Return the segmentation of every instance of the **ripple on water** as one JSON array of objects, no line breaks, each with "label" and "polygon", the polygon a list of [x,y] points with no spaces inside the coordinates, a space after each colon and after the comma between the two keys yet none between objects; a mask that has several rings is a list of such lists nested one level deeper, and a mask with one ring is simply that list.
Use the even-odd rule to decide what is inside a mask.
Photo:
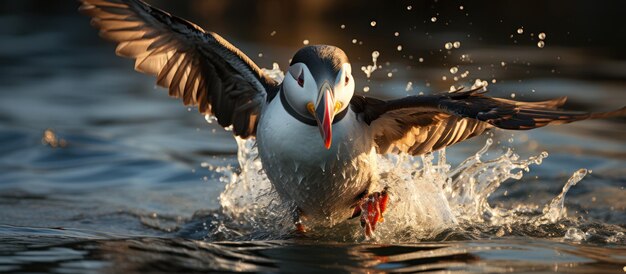
[{"label": "ripple on water", "polygon": [[[53,273],[89,273],[93,272],[138,273],[184,272],[189,273],[219,271],[262,272],[284,272],[291,273],[328,271],[355,272],[389,271],[396,272],[449,271],[456,272],[524,272],[528,271],[581,273],[621,271],[626,253],[622,248],[600,248],[568,244],[545,240],[510,239],[504,240],[485,240],[478,242],[454,242],[407,244],[401,245],[357,244],[313,241],[302,239],[295,241],[229,241],[213,242],[176,238],[141,238],[122,239],[92,239],[58,244],[33,246],[28,250],[16,249],[0,251],[0,271],[9,271],[15,273],[24,273],[34,270]],[[19,245],[19,239],[8,240]],[[0,246],[8,246],[6,240]]]}]

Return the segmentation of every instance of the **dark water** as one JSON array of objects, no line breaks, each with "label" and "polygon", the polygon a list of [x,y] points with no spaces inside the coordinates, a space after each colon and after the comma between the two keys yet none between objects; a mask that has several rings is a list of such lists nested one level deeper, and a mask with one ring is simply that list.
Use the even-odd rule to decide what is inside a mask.
[{"label": "dark water", "polygon": [[[114,57],[112,45],[99,40],[86,19],[74,13],[75,2],[39,7],[36,0],[0,4],[0,17],[0,272],[23,273],[142,273],[147,272],[274,271],[405,272],[439,271],[462,272],[624,272],[626,265],[626,165],[625,120],[589,121],[516,134],[510,144],[511,132],[497,132],[493,139],[503,147],[512,147],[523,157],[547,150],[551,155],[517,182],[507,181],[490,197],[490,204],[503,208],[542,206],[559,193],[568,177],[580,167],[594,170],[567,193],[568,217],[548,225],[471,223],[400,243],[348,241],[307,236],[251,232],[221,213],[218,198],[225,186],[219,169],[206,169],[206,163],[217,167],[237,166],[236,144],[231,135],[165,95],[165,91],[155,87],[151,78],[133,72],[131,62]],[[463,8],[471,15],[456,14],[458,6],[412,4],[419,16],[398,19],[396,13],[405,12],[406,5],[387,7],[392,10],[376,14],[377,5],[343,18],[335,15],[342,14],[324,1],[301,22],[286,25],[265,16],[244,19],[261,22],[251,33],[237,24],[238,1],[216,18],[191,12],[186,3],[165,5],[200,21],[204,27],[223,33],[266,68],[275,60],[283,67],[305,38],[314,43],[332,43],[344,48],[355,65],[358,91],[370,86],[370,94],[385,97],[450,89],[450,85],[471,85],[476,77],[489,81],[492,94],[529,100],[568,95],[568,108],[592,111],[608,110],[626,105],[626,61],[620,45],[611,45],[603,30],[621,25],[619,18],[606,18],[618,7],[608,5],[604,10],[578,8],[594,15],[581,23],[595,24],[598,33],[586,28],[565,29],[560,25],[504,18],[504,23],[489,25],[501,19],[496,6],[491,16],[468,3]],[[483,138],[448,149],[448,160],[454,165],[477,151],[484,143]],[[370,63],[371,51],[380,50],[382,69],[369,80],[357,69]],[[546,30],[546,47],[540,50],[529,34]],[[458,76],[467,69],[471,76],[453,82],[448,68],[460,64]],[[462,41],[462,46],[448,54],[443,45],[449,41]],[[619,40],[626,36],[623,30],[615,30],[611,35]],[[460,62],[462,53],[470,55],[473,62]],[[524,35],[514,36],[519,26],[526,26]],[[429,21],[431,16],[439,16],[436,27]],[[375,30],[369,25],[372,18],[378,21]],[[530,18],[533,12],[522,9],[521,13]],[[414,89],[405,91],[408,80]],[[581,11],[564,10],[565,15]],[[301,9],[312,8],[299,3]],[[269,35],[274,28],[278,36]]]}]

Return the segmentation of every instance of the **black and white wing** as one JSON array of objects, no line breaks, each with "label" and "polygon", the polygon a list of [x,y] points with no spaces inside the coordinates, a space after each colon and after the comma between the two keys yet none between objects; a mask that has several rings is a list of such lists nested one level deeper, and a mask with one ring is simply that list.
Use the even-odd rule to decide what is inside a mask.
[{"label": "black and white wing", "polygon": [[372,129],[374,139],[379,153],[397,153],[401,152],[418,155],[438,150],[472,137],[476,136],[493,127],[515,130],[526,130],[545,126],[551,124],[562,124],[592,118],[600,118],[626,114],[626,107],[613,112],[592,114],[583,112],[562,111],[557,109],[565,103],[565,97],[539,102],[523,102],[485,96],[477,90],[469,90],[437,95],[423,96],[411,96],[395,100],[387,101],[361,96],[355,96],[351,102],[352,107]]},{"label": "black and white wing", "polygon": [[79,0],[81,4],[80,11],[92,17],[91,24],[100,29],[100,36],[118,42],[116,53],[121,56],[135,59],[135,70],[156,76],[158,85],[168,88],[170,95],[182,99],[185,105],[196,105],[201,113],[215,115],[220,125],[226,127],[233,125],[233,133],[244,138],[254,135],[261,108],[275,95],[278,89],[278,83],[271,79],[243,53],[217,34],[205,31],[192,23],[151,6],[140,0]]}]

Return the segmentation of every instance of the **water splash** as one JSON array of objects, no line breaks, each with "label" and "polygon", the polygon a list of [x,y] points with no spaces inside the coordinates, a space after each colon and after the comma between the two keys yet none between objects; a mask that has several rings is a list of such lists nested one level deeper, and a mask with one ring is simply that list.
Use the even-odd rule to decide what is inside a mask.
[{"label": "water splash", "polygon": [[537,156],[530,157],[524,160],[520,160],[518,155],[513,153],[509,147],[503,154],[493,160],[485,161],[481,159],[487,152],[493,143],[492,139],[488,139],[484,147],[479,150],[474,156],[468,158],[447,174],[449,180],[443,189],[453,209],[461,219],[467,222],[484,222],[497,223],[504,220],[503,216],[508,212],[500,210],[491,207],[488,201],[489,196],[505,181],[509,179],[520,180],[523,176],[523,171],[529,172],[529,166],[534,164],[537,165],[541,164],[542,160],[548,156],[546,152],[543,152]]},{"label": "water splash", "polygon": [[270,69],[262,68],[262,71],[271,78],[280,83],[281,82],[283,81],[284,77],[284,73],[280,68],[278,63],[274,62],[272,65],[272,69]]},{"label": "water splash", "polygon": [[[548,155],[545,151],[538,155],[522,159],[510,149],[506,149],[494,158],[483,160],[493,143],[489,138],[483,148],[453,168],[447,161],[445,150],[417,157],[406,155],[379,155],[377,159],[381,186],[390,186],[392,201],[385,216],[385,222],[378,226],[376,240],[384,242],[401,242],[419,239],[436,239],[444,234],[459,230],[467,232],[473,229],[484,233],[488,227],[496,236],[513,235],[514,227],[538,226],[553,224],[567,217],[564,201],[567,191],[587,174],[587,170],[580,169],[567,181],[561,193],[539,211],[530,206],[518,205],[513,208],[501,208],[492,206],[487,199],[507,180],[520,180],[532,165],[540,165]],[[280,199],[263,171],[254,140],[237,139],[240,170],[224,170],[227,185],[219,198],[223,213],[234,221],[218,223],[219,233],[234,235],[253,235],[263,239],[288,237],[294,233],[292,220],[291,205]],[[357,220],[348,220],[334,228],[315,232],[317,236],[342,240],[358,240],[363,238]]]},{"label": "water splash", "polygon": [[223,213],[237,221],[241,228],[253,231],[269,231],[277,235],[290,233],[293,223],[291,223],[290,205],[282,201],[269,181],[262,168],[261,162],[258,156],[258,152],[254,140],[244,140],[236,137],[238,148],[238,158],[240,169],[239,173],[230,171],[224,174],[227,179],[227,183],[225,189],[219,197]]},{"label": "water splash", "polygon": [[592,172],[585,169],[579,169],[569,178],[567,182],[564,186],[561,193],[552,200],[549,204],[545,206],[543,210],[543,215],[540,217],[544,220],[553,223],[562,218],[567,217],[567,213],[564,204],[565,200],[565,196],[571,187],[577,184],[581,180],[589,173]]}]

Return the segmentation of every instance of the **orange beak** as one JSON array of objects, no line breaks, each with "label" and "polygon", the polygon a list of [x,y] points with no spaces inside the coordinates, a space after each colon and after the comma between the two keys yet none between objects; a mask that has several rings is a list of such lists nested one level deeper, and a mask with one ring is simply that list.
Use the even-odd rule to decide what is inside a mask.
[{"label": "orange beak", "polygon": [[329,87],[324,87],[321,92],[321,98],[318,103],[315,109],[315,117],[323,139],[324,143],[326,149],[330,149],[332,142],[332,125],[335,114],[335,102],[333,94]]}]

